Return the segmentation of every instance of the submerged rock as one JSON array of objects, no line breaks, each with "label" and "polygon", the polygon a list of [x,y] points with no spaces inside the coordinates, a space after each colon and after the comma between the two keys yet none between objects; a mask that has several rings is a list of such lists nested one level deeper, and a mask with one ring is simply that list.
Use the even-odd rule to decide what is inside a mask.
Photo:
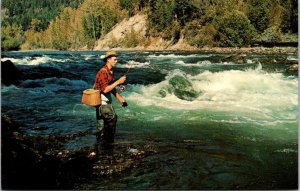
[{"label": "submerged rock", "polygon": [[278,56],[274,58],[270,57],[266,57],[258,58],[257,61],[261,62],[259,63],[272,64],[282,64],[291,65],[298,64],[298,60],[290,60],[285,56]]},{"label": "submerged rock", "polygon": [[41,172],[45,172],[41,165],[42,161],[46,160],[43,155],[42,155],[36,150],[27,142],[25,137],[21,131],[19,130],[19,126],[11,120],[11,118],[2,115],[2,122],[1,126],[2,136],[1,147],[2,145],[2,189],[36,189],[43,188],[43,184],[47,189],[54,188],[49,185],[56,183],[52,177],[49,171],[45,174]]},{"label": "submerged rock", "polygon": [[79,148],[79,150],[69,150],[62,147],[65,143],[79,136],[84,136],[92,133],[90,132],[81,132],[63,136],[56,135],[46,136],[29,136],[24,134],[21,130],[19,124],[15,123],[9,116],[2,115],[2,122],[1,126],[2,138],[1,142],[2,152],[2,189],[22,189],[29,190],[36,189],[40,190],[59,189],[73,190],[82,181],[86,181],[92,176],[100,176],[117,175],[125,172],[139,164],[136,160],[146,156],[146,151],[142,148],[136,148],[133,150],[128,150],[128,145],[120,145],[115,149],[113,145],[110,147],[105,147],[97,144],[89,147]]},{"label": "submerged rock", "polygon": [[223,62],[235,62],[233,63],[241,64],[246,63],[245,58],[246,58],[246,54],[238,53],[236,54],[230,55],[225,57],[220,60]]},{"label": "submerged rock", "polygon": [[173,86],[176,89],[191,89],[192,87],[192,85],[190,81],[188,81],[185,77],[178,75],[176,75],[169,80],[169,84]]},{"label": "submerged rock", "polygon": [[292,75],[298,75],[298,66],[299,68],[298,64],[292,64],[291,66],[286,69],[285,74]]},{"label": "submerged rock", "polygon": [[174,92],[175,95],[179,98],[183,100],[192,101],[196,99],[199,95],[199,93],[194,90],[180,90],[176,89]]},{"label": "submerged rock", "polygon": [[166,97],[168,92],[164,89],[160,89],[162,90],[158,90],[160,91],[158,92],[161,97]]},{"label": "submerged rock", "polygon": [[169,86],[166,86],[168,87],[162,89],[158,92],[161,97],[166,97],[166,96],[168,93],[173,94],[180,99],[184,100],[191,101],[195,100],[201,93],[194,90],[192,84],[189,80],[184,77],[179,75],[176,75],[170,79],[169,82]]},{"label": "submerged rock", "polygon": [[3,62],[1,60],[1,82],[5,85],[9,86],[10,85],[15,84],[22,78],[23,74],[10,60],[7,60]]},{"label": "submerged rock", "polygon": [[85,177],[92,173],[93,159],[88,158],[88,149],[78,152],[63,152],[57,155],[55,154],[61,147],[63,145],[61,141],[53,136],[49,137],[45,136],[41,137],[29,136],[25,135],[20,129],[18,124],[14,122],[9,116],[2,115],[2,125],[1,123],[2,139],[1,143],[2,149],[2,188],[5,189],[62,189],[72,189],[74,183],[78,181],[80,178]]},{"label": "submerged rock", "polygon": [[290,71],[297,72],[298,72],[298,64],[294,64],[290,66],[288,70]]}]

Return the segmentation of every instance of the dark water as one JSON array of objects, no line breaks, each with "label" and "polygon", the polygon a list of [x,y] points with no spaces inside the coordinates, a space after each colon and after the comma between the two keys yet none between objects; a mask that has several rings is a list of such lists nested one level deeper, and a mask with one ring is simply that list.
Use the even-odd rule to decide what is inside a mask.
[{"label": "dark water", "polygon": [[[123,109],[115,99],[114,106],[119,117],[116,138],[116,145],[111,154],[115,161],[128,164],[128,168],[120,173],[109,176],[103,176],[97,173],[75,185],[75,189],[280,189],[297,188],[298,184],[298,76],[286,72],[289,66],[281,63],[259,63],[260,58],[276,59],[277,55],[247,55],[245,64],[237,64],[233,62],[221,62],[220,59],[228,55],[208,52],[120,52],[120,62],[116,68],[116,78],[131,68],[127,78],[126,89],[122,94],[130,106]],[[2,113],[9,115],[22,124],[22,128],[28,135],[64,135],[87,130],[95,131],[95,109],[81,103],[81,94],[84,89],[92,87],[94,78],[102,63],[98,58],[103,52],[11,52],[2,54],[2,61],[9,59],[19,68],[26,71],[45,68],[55,69],[63,73],[63,77],[41,77],[22,81],[19,85],[1,86]],[[72,140],[65,144],[65,149],[75,150],[96,144],[94,133]],[[122,159],[123,154],[136,152],[144,151],[148,154],[135,160]],[[279,55],[289,60],[298,60],[297,55]]]}]

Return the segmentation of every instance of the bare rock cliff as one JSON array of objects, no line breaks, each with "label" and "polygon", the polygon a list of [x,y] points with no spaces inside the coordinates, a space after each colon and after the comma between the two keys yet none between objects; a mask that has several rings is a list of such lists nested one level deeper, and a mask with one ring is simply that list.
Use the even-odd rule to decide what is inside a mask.
[{"label": "bare rock cliff", "polygon": [[[114,26],[112,30],[107,34],[99,39],[96,43],[94,50],[107,50],[112,48],[112,42],[117,42],[123,39],[126,35],[134,30],[136,34],[137,34],[148,42],[140,44],[136,47],[131,49],[154,50],[195,50],[195,47],[190,46],[185,40],[182,35],[179,41],[174,44],[173,40],[168,41],[164,40],[160,37],[156,37],[146,36],[147,30],[147,15],[143,14],[137,14],[132,17],[126,18],[122,21]],[[114,49],[124,49],[124,47],[114,47]]]},{"label": "bare rock cliff", "polygon": [[116,25],[114,27],[110,32],[103,37],[98,40],[95,47],[95,50],[107,49],[111,48],[109,46],[112,40],[118,41],[125,37],[126,34],[130,32],[131,32],[132,28],[135,32],[138,32],[141,36],[145,36],[146,34],[146,27],[147,17],[146,15],[138,14],[134,16],[128,19],[129,18],[126,18],[122,21]]}]

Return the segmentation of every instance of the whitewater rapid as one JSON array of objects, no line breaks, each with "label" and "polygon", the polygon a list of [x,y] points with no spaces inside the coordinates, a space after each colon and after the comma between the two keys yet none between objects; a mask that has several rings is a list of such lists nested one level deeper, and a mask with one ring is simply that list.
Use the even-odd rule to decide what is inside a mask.
[{"label": "whitewater rapid", "polygon": [[[287,77],[280,73],[267,73],[262,70],[260,64],[254,69],[249,69],[244,71],[238,70],[229,70],[218,72],[205,71],[196,75],[189,75],[180,70],[170,71],[165,80],[159,83],[145,86],[139,85],[132,85],[130,91],[134,92],[127,94],[127,99],[142,107],[155,106],[172,110],[189,111],[198,110],[213,112],[220,112],[232,116],[244,116],[244,120],[262,123],[260,124],[282,122],[282,121],[291,122],[295,122],[297,119],[296,111],[298,106],[298,81],[296,77]],[[159,92],[163,89],[170,85],[170,80],[176,76],[182,76],[192,84],[193,90],[200,94],[195,100],[191,101],[181,99],[172,93],[167,92],[166,96],[162,97]]]}]

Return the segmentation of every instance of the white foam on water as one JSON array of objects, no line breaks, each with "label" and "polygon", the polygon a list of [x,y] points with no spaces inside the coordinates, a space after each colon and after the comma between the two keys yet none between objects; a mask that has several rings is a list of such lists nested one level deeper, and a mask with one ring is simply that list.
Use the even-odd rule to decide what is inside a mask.
[{"label": "white foam on water", "polygon": [[212,62],[208,60],[203,60],[205,61],[201,61],[197,62],[197,64],[204,65],[212,65],[213,63]]},{"label": "white foam on water", "polygon": [[203,58],[207,58],[213,56],[211,55],[206,55],[192,54],[186,55],[170,54],[163,54],[155,55],[154,54],[146,56],[149,58],[187,58],[192,57]]},{"label": "white foam on water", "polygon": [[[189,63],[182,61],[184,60],[180,60],[176,62],[175,63],[175,64],[183,66],[195,66],[197,67],[213,65],[236,65],[236,63],[232,62],[220,62],[212,63],[211,61],[207,60],[199,61],[196,63]],[[247,59],[246,63],[249,64],[255,64],[257,63],[253,60],[249,59]]]},{"label": "white foam on water", "polygon": [[150,65],[150,62],[143,62],[129,61],[128,63],[124,64],[119,64],[115,66],[118,68],[142,68],[146,67]]},{"label": "white foam on water", "polygon": [[287,60],[294,61],[298,60],[298,57],[297,56],[289,55],[288,57],[287,55]]},{"label": "white foam on water", "polygon": [[[296,77],[286,77],[279,73],[267,73],[261,70],[261,66],[257,68],[245,71],[235,70],[231,70],[219,72],[214,72],[206,71],[194,76],[187,75],[183,72],[179,70],[175,70],[169,73],[165,80],[157,84],[143,86],[141,85],[133,87],[133,92],[127,95],[127,99],[141,106],[141,107],[155,105],[155,106],[172,110],[193,111],[197,110],[228,113],[229,116],[243,116],[243,120],[250,122],[256,122],[266,124],[277,124],[283,121],[290,122],[295,122],[297,119],[298,97],[298,81]],[[193,101],[189,101],[180,99],[170,92],[163,98],[159,93],[160,90],[166,88],[169,84],[169,80],[176,75],[183,76],[191,82],[194,90],[203,93]]]},{"label": "white foam on water", "polygon": [[183,66],[199,66],[210,65],[214,64],[210,61],[206,60],[202,61],[198,61],[197,63],[187,63],[182,60],[180,60],[175,63],[175,64]]},{"label": "white foam on water", "polygon": [[13,58],[1,58],[1,61],[4,62],[8,60],[9,60],[15,64],[18,65],[29,65],[30,59],[29,57],[26,57],[21,59]]},{"label": "white foam on water", "polygon": [[84,56],[84,60],[86,60],[86,61],[91,59],[91,57],[92,59],[94,55],[81,55]]},{"label": "white foam on water", "polygon": [[9,60],[13,62],[14,64],[19,65],[39,65],[51,62],[58,62],[63,63],[68,61],[71,59],[60,59],[52,58],[48,56],[42,56],[40,57],[36,57],[32,59],[31,57],[26,57],[21,59],[13,58],[1,58],[1,61],[5,61]]},{"label": "white foam on water", "polygon": [[252,64],[257,63],[255,61],[250,59],[246,59],[246,63],[248,64]]},{"label": "white foam on water", "polygon": [[13,85],[8,86],[2,85],[1,89],[1,93],[4,93],[17,90],[20,89],[20,88],[14,85]]},{"label": "white foam on water", "polygon": [[288,148],[284,148],[286,149],[277,150],[274,152],[285,153],[296,153],[299,151],[292,149]]}]

